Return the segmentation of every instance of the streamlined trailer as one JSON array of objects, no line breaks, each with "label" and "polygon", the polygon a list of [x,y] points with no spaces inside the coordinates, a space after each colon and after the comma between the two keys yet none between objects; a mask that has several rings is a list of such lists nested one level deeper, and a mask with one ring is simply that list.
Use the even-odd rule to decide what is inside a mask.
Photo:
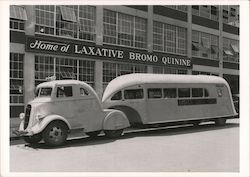
[{"label": "streamlined trailer", "polygon": [[223,78],[215,76],[195,75],[147,74],[128,74],[116,78],[108,84],[103,95],[102,102],[104,108],[111,108],[124,112],[132,126],[143,125],[157,125],[165,123],[173,123],[182,124],[191,123],[198,126],[201,122],[208,121],[213,121],[218,125],[224,125],[227,119],[237,116],[234,106],[229,85]]}]

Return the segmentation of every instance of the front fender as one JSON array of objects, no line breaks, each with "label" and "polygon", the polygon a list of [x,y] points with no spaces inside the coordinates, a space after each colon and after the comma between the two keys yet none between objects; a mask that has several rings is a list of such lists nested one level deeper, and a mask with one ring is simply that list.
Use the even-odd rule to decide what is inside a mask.
[{"label": "front fender", "polygon": [[31,128],[31,132],[33,132],[30,134],[36,134],[42,132],[46,127],[49,123],[55,120],[59,120],[65,122],[70,130],[71,128],[71,127],[68,121],[63,117],[59,115],[51,115],[47,116],[41,120],[41,121]]},{"label": "front fender", "polygon": [[130,126],[129,122],[125,114],[122,112],[118,110],[109,109],[105,109],[104,111],[106,114],[106,115],[103,122],[103,129],[106,130],[116,130],[123,129]]}]

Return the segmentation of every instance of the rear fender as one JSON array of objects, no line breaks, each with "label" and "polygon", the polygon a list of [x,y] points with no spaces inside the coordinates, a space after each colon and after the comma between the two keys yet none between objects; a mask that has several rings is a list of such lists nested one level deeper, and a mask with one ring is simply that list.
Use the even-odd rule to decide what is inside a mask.
[{"label": "rear fender", "polygon": [[103,111],[106,112],[106,115],[103,122],[103,129],[106,130],[116,130],[123,129],[130,126],[129,122],[125,114],[122,112],[118,110],[106,109]]},{"label": "rear fender", "polygon": [[36,134],[41,132],[45,129],[47,125],[53,121],[61,121],[65,123],[70,130],[71,128],[71,127],[68,121],[63,117],[59,115],[50,115],[48,116],[47,116],[41,120],[40,121],[40,122],[36,124],[36,125],[31,128],[31,130],[32,134]]}]

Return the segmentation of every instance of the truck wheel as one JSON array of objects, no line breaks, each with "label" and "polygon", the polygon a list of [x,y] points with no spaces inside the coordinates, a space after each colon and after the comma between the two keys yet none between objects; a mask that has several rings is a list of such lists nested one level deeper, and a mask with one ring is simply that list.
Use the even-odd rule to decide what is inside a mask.
[{"label": "truck wheel", "polygon": [[36,144],[40,142],[42,138],[42,136],[40,132],[39,134],[37,134],[30,136],[25,136],[24,138],[25,142],[29,143],[30,144]]},{"label": "truck wheel", "polygon": [[64,123],[59,121],[54,121],[56,122],[52,122],[48,125],[47,126],[43,132],[43,138],[45,143],[50,146],[57,146],[62,145],[66,141],[68,134],[68,128]]},{"label": "truck wheel", "polygon": [[224,126],[226,123],[226,119],[224,118],[220,118],[215,120],[215,124],[218,126]]},{"label": "truck wheel", "polygon": [[110,138],[117,138],[122,135],[123,129],[118,129],[120,130],[104,130],[105,135]]},{"label": "truck wheel", "polygon": [[100,133],[101,131],[99,129],[98,131],[88,132],[84,133],[87,135],[92,138],[93,138],[97,137]]}]

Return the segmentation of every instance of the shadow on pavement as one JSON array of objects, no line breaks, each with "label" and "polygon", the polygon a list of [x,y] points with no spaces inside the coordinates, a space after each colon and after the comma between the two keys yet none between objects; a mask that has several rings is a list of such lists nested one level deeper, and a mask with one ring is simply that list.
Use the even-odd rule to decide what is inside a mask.
[{"label": "shadow on pavement", "polygon": [[184,134],[196,133],[209,131],[225,129],[237,127],[239,127],[239,123],[228,123],[224,126],[215,126],[213,122],[212,124],[204,124],[197,126],[187,125],[168,127],[155,128],[141,129],[133,129],[126,131],[125,131],[124,135],[116,139],[111,139],[107,137],[102,134],[99,136],[95,138],[87,137],[83,137],[67,140],[67,141],[64,145],[57,147],[51,147],[47,146],[42,142],[36,145],[26,144],[23,146],[38,149],[55,149],[72,147],[87,146],[99,145],[113,142],[119,140],[134,138],[138,137],[142,137],[163,136],[170,136]]}]

